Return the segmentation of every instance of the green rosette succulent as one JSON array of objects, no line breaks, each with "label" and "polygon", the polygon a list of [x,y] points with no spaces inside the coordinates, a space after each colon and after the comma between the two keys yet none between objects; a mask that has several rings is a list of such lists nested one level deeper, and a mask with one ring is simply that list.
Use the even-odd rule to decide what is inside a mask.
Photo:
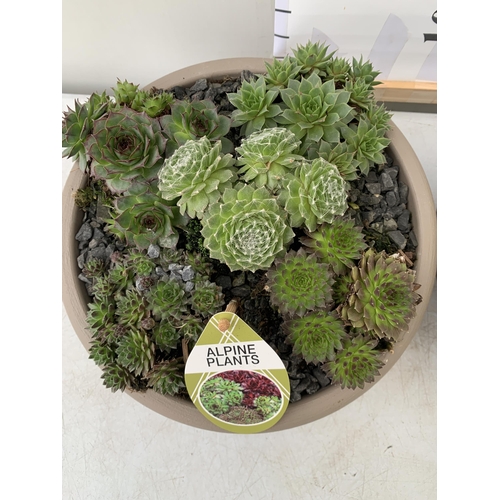
[{"label": "green rosette succulent", "polygon": [[111,280],[109,274],[97,277],[93,280],[92,289],[94,296],[100,300],[111,299],[118,288]]},{"label": "green rosette succulent", "polygon": [[329,61],[325,69],[326,74],[323,78],[324,81],[331,80],[333,79],[335,83],[337,88],[342,88],[350,77],[352,69],[351,65],[347,59],[343,58],[336,57]]},{"label": "green rosette succulent", "polygon": [[113,392],[115,392],[119,390],[123,392],[127,387],[132,387],[133,383],[133,376],[128,370],[116,363],[113,363],[108,365],[103,368],[103,373],[101,377],[103,384]]},{"label": "green rosette succulent", "polygon": [[253,272],[259,269],[268,269],[275,258],[285,253],[287,244],[293,239],[294,233],[287,223],[287,215],[265,188],[254,189],[249,185],[243,185],[239,184],[233,189],[226,189],[222,198],[222,203],[212,205],[202,221],[203,228],[201,232],[205,240],[205,246],[209,249],[211,258],[221,261],[227,264],[231,271],[242,270],[249,270]]},{"label": "green rosette succulent", "polygon": [[153,244],[157,244],[162,247],[173,248],[178,243],[179,235],[175,227],[184,227],[188,221],[187,217],[180,215],[178,207],[151,192],[146,192],[140,195],[120,196],[115,201],[115,212],[109,221],[108,231],[116,235],[121,239],[126,241],[127,245],[135,246],[143,251]]},{"label": "green rosette succulent", "polygon": [[90,345],[89,352],[89,359],[92,359],[99,366],[105,366],[114,363],[116,359],[116,354],[112,348],[106,343],[101,341],[92,341]]},{"label": "green rosette succulent", "polygon": [[327,308],[331,303],[332,299],[331,288],[333,284],[333,277],[328,265],[319,262],[314,254],[308,255],[302,247],[296,252],[291,250],[282,259],[278,259],[267,273],[268,281],[267,286],[269,290],[271,304],[277,307],[282,315],[291,316],[303,316],[309,311]]},{"label": "green rosette succulent", "polygon": [[268,72],[264,76],[268,89],[277,88],[279,89],[287,87],[289,79],[295,79],[300,73],[301,65],[294,59],[287,55],[282,60],[274,59],[272,63],[265,62],[265,66]]},{"label": "green rosette succulent", "polygon": [[384,365],[380,358],[380,352],[374,349],[378,342],[368,337],[358,336],[354,339],[347,339],[344,343],[343,349],[337,353],[336,359],[326,364],[327,369],[332,378],[332,383],[339,383],[342,389],[346,388],[355,389],[358,387],[362,389],[366,383],[373,382],[375,377],[380,374],[379,371]]},{"label": "green rosette succulent", "polygon": [[86,318],[87,323],[94,337],[98,334],[99,330],[105,327],[109,324],[113,323],[116,305],[113,299],[108,297],[101,299],[95,297],[93,302],[89,303]]},{"label": "green rosette succulent", "polygon": [[350,96],[349,92],[335,89],[335,82],[331,80],[325,82],[314,72],[312,75],[299,81],[294,79],[290,80],[287,88],[280,90],[284,108],[281,114],[275,118],[276,122],[292,131],[298,139],[302,140],[304,147],[309,143],[314,143],[322,139],[331,143],[336,143],[340,141],[339,126],[342,122],[348,123],[354,115],[353,108],[348,104]]},{"label": "green rosette succulent", "polygon": [[116,104],[119,106],[130,106],[136,96],[138,91],[139,85],[135,85],[125,80],[122,83],[118,78],[117,82],[116,87],[112,88],[114,95]]},{"label": "green rosette succulent", "polygon": [[339,308],[342,318],[356,328],[361,328],[372,333],[380,338],[387,337],[396,340],[404,332],[408,330],[410,320],[415,316],[416,306],[421,300],[420,295],[415,292],[415,272],[407,269],[406,265],[396,256],[387,256],[384,252],[376,253],[372,248],[365,252],[358,266],[352,268],[351,273],[353,283],[352,292],[348,299],[347,303]]},{"label": "green rosette succulent", "polygon": [[337,218],[330,224],[323,224],[317,228],[315,232],[306,232],[307,237],[302,237],[300,240],[308,252],[316,254],[321,262],[328,264],[337,275],[346,274],[362,256],[362,252],[369,246],[365,243],[361,227],[355,226],[355,221],[342,218]]},{"label": "green rosette succulent", "polygon": [[344,84],[344,89],[350,93],[349,105],[356,106],[362,109],[367,109],[374,100],[374,96],[373,91],[371,85],[367,83],[361,79],[355,79],[355,81],[349,80]]},{"label": "green rosette succulent", "polygon": [[276,127],[254,133],[246,139],[242,140],[241,146],[236,149],[240,156],[236,162],[236,166],[240,166],[239,173],[244,173],[243,181],[250,182],[257,187],[266,186],[271,192],[277,188],[285,174],[296,167],[298,160],[302,160],[302,156],[295,154],[301,144],[292,132],[284,128]]},{"label": "green rosette succulent", "polygon": [[177,360],[168,361],[160,363],[154,366],[149,375],[148,382],[148,386],[160,394],[166,396],[173,396],[179,393],[181,389],[185,388],[183,372],[184,370],[184,364]]},{"label": "green rosette succulent", "polygon": [[352,77],[356,80],[361,80],[367,84],[372,88],[377,85],[383,83],[374,79],[381,73],[373,69],[373,65],[369,61],[363,62],[363,57],[361,56],[359,60],[352,58],[352,68],[351,73]]},{"label": "green rosette succulent", "polygon": [[160,118],[160,122],[165,134],[179,146],[190,140],[195,140],[206,136],[211,142],[222,141],[222,151],[226,152],[230,152],[232,148],[232,143],[224,136],[229,132],[231,121],[229,117],[218,114],[215,104],[211,100],[192,101],[194,102],[176,100],[171,106],[171,113]]},{"label": "green rosette succulent", "polygon": [[127,289],[123,295],[119,295],[116,300],[116,309],[115,313],[119,324],[126,326],[134,327],[138,326],[142,319],[146,318],[147,312],[147,303],[143,296],[135,289]]},{"label": "green rosette succulent", "polygon": [[283,180],[283,188],[278,197],[278,201],[290,215],[290,223],[292,227],[300,227],[303,223],[311,233],[316,230],[318,224],[323,222],[332,223],[336,217],[345,213],[348,207],[347,202],[347,192],[348,186],[340,174],[338,168],[322,158],[318,158],[311,161],[304,160],[297,168],[293,174],[288,174]]},{"label": "green rosette succulent", "polygon": [[169,111],[171,103],[174,101],[174,97],[172,93],[164,92],[156,94],[146,91],[138,91],[130,105],[131,108],[139,112],[145,112],[150,118],[155,118]]},{"label": "green rosette succulent", "polygon": [[231,115],[233,128],[241,126],[241,134],[248,137],[251,134],[264,128],[276,127],[275,117],[281,113],[281,109],[279,105],[273,103],[280,92],[275,89],[267,90],[266,83],[264,76],[259,76],[256,80],[248,82],[244,80],[241,87],[237,93],[228,93],[227,97],[231,103],[237,108]]},{"label": "green rosette succulent", "polygon": [[152,338],[156,347],[168,353],[173,349],[177,348],[179,341],[181,337],[181,334],[178,328],[168,320],[163,320],[153,329]]},{"label": "green rosette succulent", "polygon": [[141,331],[131,329],[128,334],[121,339],[116,350],[117,359],[117,363],[128,370],[136,376],[146,376],[153,366],[154,360],[155,345],[151,340],[146,333]]},{"label": "green rosette succulent", "polygon": [[153,260],[148,257],[143,251],[137,249],[133,249],[127,256],[125,265],[127,266],[129,271],[131,271],[134,275],[143,276],[149,276],[154,270],[156,266]]},{"label": "green rosette succulent", "polygon": [[177,281],[172,280],[160,281],[153,287],[149,291],[146,295],[150,309],[157,320],[165,320],[180,319],[183,313],[187,312],[187,299],[185,291]]},{"label": "green rosette succulent", "polygon": [[109,113],[104,117],[94,121],[93,133],[85,142],[85,147],[89,155],[93,160],[91,167],[91,173],[94,178],[105,180],[112,193],[122,193],[130,189],[134,181],[143,182],[150,182],[154,180],[162,164],[166,141],[161,132],[161,128],[157,119],[152,119],[144,113],[140,113],[128,108],[122,108],[118,111]]},{"label": "green rosette succulent", "polygon": [[324,43],[308,41],[305,45],[297,45],[297,49],[292,49],[296,61],[301,67],[300,72],[305,75],[316,74],[320,76],[326,76],[326,69],[335,52],[328,53],[329,46]]},{"label": "green rosette succulent", "polygon": [[105,92],[100,95],[93,93],[86,102],[82,104],[77,100],[75,100],[74,110],[69,109],[63,113],[62,134],[62,146],[65,148],[62,153],[62,157],[76,157],[81,171],[85,171],[87,164],[87,154],[85,146],[85,142],[92,132],[94,121],[100,118],[107,112],[110,101]]},{"label": "green rosette succulent", "polygon": [[195,287],[191,293],[190,301],[191,307],[195,313],[203,317],[208,317],[220,312],[225,303],[224,296],[222,292],[222,288],[207,280],[199,282],[196,282]]},{"label": "green rosette succulent", "polygon": [[179,328],[182,336],[187,341],[190,348],[194,347],[204,329],[206,322],[195,316],[186,316],[181,319]]},{"label": "green rosette succulent", "polygon": [[301,357],[308,363],[321,363],[335,359],[335,351],[343,349],[342,342],[346,337],[346,334],[343,323],[335,312],[321,311],[316,311],[307,314],[300,318],[294,318],[285,322],[283,326],[284,331],[287,336],[287,342],[293,345],[293,354]]},{"label": "green rosette succulent", "polygon": [[368,107],[359,114],[359,119],[366,119],[370,124],[376,128],[380,135],[382,135],[391,128],[389,122],[392,116],[387,110],[384,105],[378,105],[373,102],[368,105]]},{"label": "green rosette succulent", "polygon": [[310,160],[320,157],[337,167],[341,176],[347,181],[352,181],[358,179],[358,172],[357,167],[360,163],[354,159],[355,153],[352,151],[348,151],[348,147],[346,142],[340,142],[334,145],[320,139],[319,143],[311,144],[309,147],[307,153],[309,161]]},{"label": "green rosette succulent", "polygon": [[186,213],[192,218],[197,217],[201,220],[207,207],[216,203],[224,190],[232,185],[232,181],[235,176],[234,159],[230,154],[221,155],[221,142],[211,143],[209,139],[205,137],[197,140],[190,140],[178,148],[172,156],[166,160],[158,176],[159,180],[158,188],[162,197],[167,200],[176,200],[182,215]]},{"label": "green rosette succulent", "polygon": [[348,151],[354,152],[355,158],[359,163],[358,168],[365,176],[373,164],[385,164],[385,158],[382,151],[390,144],[390,140],[383,136],[383,130],[379,130],[375,125],[371,125],[366,119],[361,119],[358,124],[342,125],[341,132],[348,146]]}]

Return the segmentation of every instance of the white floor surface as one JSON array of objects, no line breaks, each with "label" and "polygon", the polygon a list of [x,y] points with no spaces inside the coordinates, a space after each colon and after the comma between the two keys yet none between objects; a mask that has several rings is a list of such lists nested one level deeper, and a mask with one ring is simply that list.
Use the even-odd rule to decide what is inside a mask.
[{"label": "white floor surface", "polygon": [[[313,423],[292,430],[256,435],[237,435],[199,430],[167,419],[142,406],[127,395],[112,392],[102,385],[101,370],[91,361],[75,333],[63,308],[62,328],[63,366],[63,500],[70,500],[237,500],[321,500],[325,499],[374,500],[431,500],[436,498],[436,327],[437,304],[435,288],[421,328],[405,353],[389,373],[364,395],[338,412]],[[436,114],[394,112],[393,120],[411,143],[425,170],[436,201]],[[78,97],[82,103],[87,96],[63,95],[63,111]],[[65,159],[62,163],[64,183],[73,162]]]}]

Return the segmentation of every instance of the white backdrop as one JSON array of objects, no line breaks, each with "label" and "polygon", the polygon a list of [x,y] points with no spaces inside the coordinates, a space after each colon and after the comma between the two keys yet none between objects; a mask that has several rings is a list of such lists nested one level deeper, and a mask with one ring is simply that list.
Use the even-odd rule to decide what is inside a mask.
[{"label": "white backdrop", "polygon": [[108,90],[115,85],[118,78],[143,86],[169,73],[190,65],[215,59],[234,57],[272,57],[273,46],[274,0],[62,0],[62,93],[89,94],[95,91]]}]

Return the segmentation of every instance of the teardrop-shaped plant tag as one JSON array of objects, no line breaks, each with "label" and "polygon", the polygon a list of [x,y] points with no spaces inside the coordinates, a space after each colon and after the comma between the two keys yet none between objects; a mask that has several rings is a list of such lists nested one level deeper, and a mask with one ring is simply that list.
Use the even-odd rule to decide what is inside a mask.
[{"label": "teardrop-shaped plant tag", "polygon": [[212,316],[186,361],[185,372],[185,381],[188,392],[194,404],[203,415],[214,424],[228,431],[239,433],[256,433],[268,429],[277,423],[284,414],[288,405],[290,393],[290,384],[286,369],[277,353],[248,325],[234,313],[233,301],[225,311]]}]

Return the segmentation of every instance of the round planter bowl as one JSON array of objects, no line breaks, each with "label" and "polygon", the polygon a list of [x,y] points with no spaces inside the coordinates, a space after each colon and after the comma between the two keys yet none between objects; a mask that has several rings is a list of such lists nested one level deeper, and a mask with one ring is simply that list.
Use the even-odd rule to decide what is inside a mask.
[{"label": "round planter bowl", "polygon": [[[290,405],[281,420],[267,432],[283,430],[309,423],[326,416],[340,409],[363,394],[385,375],[402,355],[416,333],[423,319],[433,288],[436,275],[436,211],[429,185],[421,165],[411,146],[398,128],[391,122],[392,129],[386,135],[392,141],[388,152],[400,167],[400,180],[409,186],[408,205],[412,215],[413,228],[418,241],[415,269],[417,273],[416,280],[422,287],[418,290],[424,300],[417,306],[417,313],[409,326],[409,330],[400,341],[395,344],[393,354],[388,354],[386,363],[373,383],[368,384],[362,389],[341,389],[339,385],[328,386],[318,392]],[[91,338],[86,323],[87,305],[90,299],[83,284],[77,277],[80,271],[77,265],[78,247],[74,237],[82,222],[82,212],[74,203],[73,196],[76,190],[84,186],[86,178],[75,164],[68,178],[63,191],[63,300],[68,316],[77,335],[88,352]],[[265,72],[264,58],[233,58],[198,64],[170,74],[148,85],[146,89],[153,87],[168,89],[177,86],[191,86],[199,79],[218,80],[239,75],[245,69],[259,74]],[[125,390],[133,399],[164,416],[187,425],[212,431],[225,432],[203,417],[191,402],[176,397],[162,396],[152,390],[142,393]],[[102,390],[110,390],[102,386]]]}]

